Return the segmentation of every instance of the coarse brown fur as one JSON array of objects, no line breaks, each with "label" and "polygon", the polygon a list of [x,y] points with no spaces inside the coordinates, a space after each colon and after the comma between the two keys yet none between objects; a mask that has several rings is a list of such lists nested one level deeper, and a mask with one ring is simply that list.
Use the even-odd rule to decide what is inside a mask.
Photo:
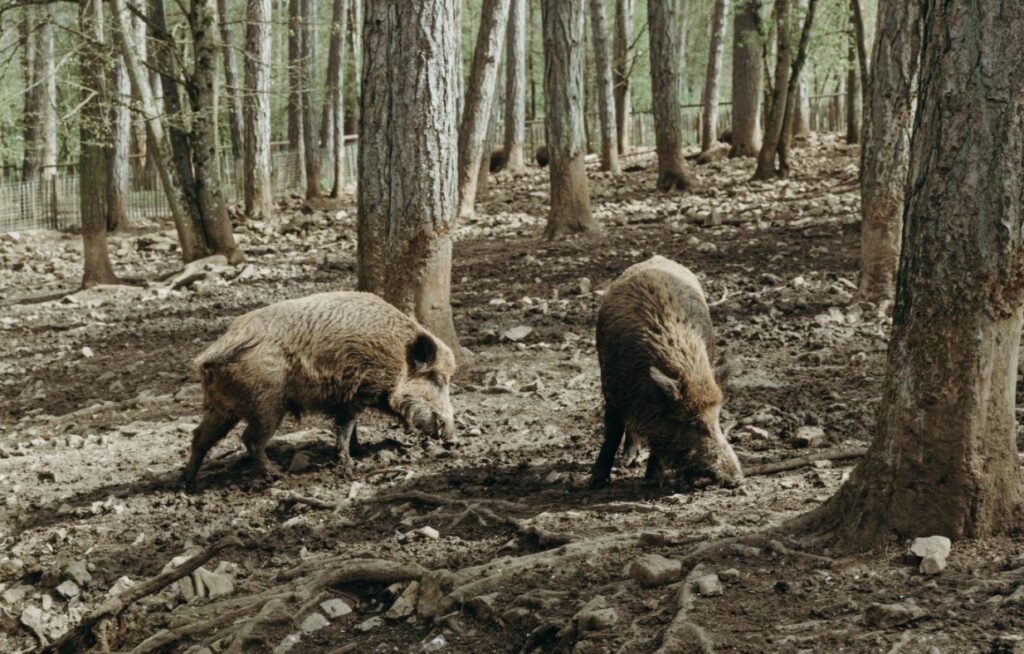
[{"label": "coarse brown fur", "polygon": [[447,386],[456,366],[452,350],[412,319],[378,297],[368,293],[340,292],[319,294],[270,305],[236,318],[225,334],[195,359],[204,391],[204,419],[194,433],[191,456],[184,478],[193,487],[206,452],[242,419],[248,424],[241,440],[268,476],[279,473],[263,451],[286,412],[299,416],[307,412],[324,413],[335,420],[339,457],[346,467],[350,466],[349,450],[358,415],[369,407],[399,416],[410,429],[451,436],[453,421]]},{"label": "coarse brown fur", "polygon": [[549,155],[548,149],[546,145],[542,144],[536,149],[535,154],[535,159],[539,167],[543,168],[543,167],[547,166],[550,160]]},{"label": "coarse brown fur", "polygon": [[597,342],[605,404],[605,441],[593,471],[592,484],[599,487],[609,481],[612,464],[625,430],[634,441],[650,445],[648,477],[660,480],[662,463],[675,470],[678,476],[687,480],[706,475],[731,484],[743,479],[738,462],[720,429],[719,414],[724,398],[712,363],[715,352],[714,334],[703,289],[692,271],[679,264],[657,255],[624,271],[610,286],[597,315]]},{"label": "coarse brown fur", "polygon": [[494,173],[503,170],[507,162],[507,157],[503,146],[495,146],[491,151],[490,155],[489,172]]}]

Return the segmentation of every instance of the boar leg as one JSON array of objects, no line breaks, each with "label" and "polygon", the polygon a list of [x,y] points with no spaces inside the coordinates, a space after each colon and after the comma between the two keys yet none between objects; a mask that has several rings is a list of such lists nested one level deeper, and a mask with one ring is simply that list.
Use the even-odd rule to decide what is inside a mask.
[{"label": "boar leg", "polygon": [[209,450],[226,435],[240,420],[236,417],[216,411],[207,411],[200,424],[193,432],[193,437],[189,462],[183,474],[183,480],[188,488],[194,490],[197,485],[197,478],[199,470]]},{"label": "boar leg", "polygon": [[625,433],[622,462],[624,467],[632,467],[636,465],[639,458],[639,452],[640,448],[639,443],[630,433]]},{"label": "boar leg", "polygon": [[254,458],[264,475],[270,478],[282,477],[282,472],[266,455],[265,448],[282,420],[283,413],[274,417],[266,416],[255,416],[250,418],[247,426],[242,436],[242,440],[250,456]]},{"label": "boar leg", "polygon": [[625,427],[618,410],[606,404],[604,424],[605,433],[604,440],[598,457],[593,467],[590,484],[591,488],[600,488],[610,483],[610,476],[615,457],[621,443]]},{"label": "boar leg", "polygon": [[335,417],[335,423],[334,427],[336,442],[336,454],[339,462],[346,473],[351,473],[353,466],[351,455],[352,449],[352,445],[356,438],[357,426],[357,418],[354,416],[341,415]]},{"label": "boar leg", "polygon": [[661,464],[660,459],[656,453],[652,450],[649,455],[645,476],[645,480],[660,488],[664,485],[665,478],[663,468]]}]

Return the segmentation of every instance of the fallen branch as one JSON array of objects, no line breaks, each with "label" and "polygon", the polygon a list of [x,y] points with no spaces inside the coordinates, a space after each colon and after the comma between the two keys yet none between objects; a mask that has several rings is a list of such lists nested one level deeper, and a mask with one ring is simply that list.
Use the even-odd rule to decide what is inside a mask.
[{"label": "fallen branch", "polygon": [[664,634],[661,645],[655,654],[675,654],[686,652],[709,654],[713,653],[713,645],[711,639],[701,627],[689,619],[688,614],[693,609],[693,588],[698,578],[704,575],[705,571],[702,564],[697,564],[691,570],[680,586],[676,597],[677,612]]},{"label": "fallen branch", "polygon": [[273,496],[282,504],[288,506],[296,504],[300,504],[314,508],[334,511],[341,507],[340,503],[321,500],[316,498],[303,496],[293,491],[283,491],[273,492],[278,489],[271,489]]},{"label": "fallen branch", "polygon": [[795,469],[811,464],[816,461],[823,460],[835,461],[863,457],[866,453],[868,448],[833,448],[818,451],[807,455],[764,464],[744,466],[744,472],[746,476],[756,476],[767,475],[783,471]]},{"label": "fallen branch", "polygon": [[88,647],[87,638],[93,635],[93,629],[103,621],[116,617],[134,603],[143,598],[158,592],[172,583],[190,574],[224,550],[233,547],[239,547],[243,544],[237,536],[229,536],[222,539],[177,567],[130,587],[121,594],[107,600],[98,608],[86,615],[78,625],[41,650],[42,654],[53,653],[78,652]]}]

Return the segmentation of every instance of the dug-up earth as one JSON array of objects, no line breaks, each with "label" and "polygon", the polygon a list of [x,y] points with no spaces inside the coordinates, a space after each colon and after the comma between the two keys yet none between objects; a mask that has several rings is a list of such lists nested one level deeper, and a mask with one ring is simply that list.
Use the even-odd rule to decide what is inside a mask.
[{"label": "dug-up earth", "polygon": [[[453,383],[458,438],[447,447],[406,435],[390,418],[365,419],[360,437],[370,446],[348,479],[335,467],[327,422],[316,417],[284,422],[270,453],[289,474],[272,484],[259,476],[233,435],[210,454],[197,495],[184,493],[178,481],[201,402],[191,359],[243,312],[282,299],[354,286],[355,212],[351,195],[335,206],[284,200],[274,222],[240,222],[236,230],[250,261],[236,269],[214,263],[181,273],[170,225],[141,225],[110,240],[116,270],[134,284],[64,295],[80,278],[80,238],[74,234],[34,233],[0,237],[0,495],[0,652],[27,652],[54,641],[83,620],[106,616],[63,651],[162,652],[883,652],[1024,652],[1024,546],[1010,539],[954,543],[943,570],[925,575],[904,542],[880,553],[851,557],[803,546],[778,527],[818,505],[837,489],[856,459],[825,459],[773,473],[765,464],[867,445],[880,392],[889,326],[871,307],[851,309],[859,234],[855,151],[827,136],[797,149],[798,169],[789,181],[751,183],[752,161],[721,161],[697,169],[703,189],[694,195],[659,195],[650,154],[629,157],[621,176],[589,170],[594,211],[604,228],[600,237],[548,243],[540,238],[546,209],[547,171],[495,175],[476,218],[458,227],[453,280],[456,325],[474,361]],[[600,444],[601,412],[593,321],[605,287],[622,269],[657,252],[693,268],[707,287],[718,337],[741,366],[727,390],[725,422],[749,477],[740,488],[657,489],[644,485],[641,466],[616,468],[609,488],[588,490],[587,476]]]}]

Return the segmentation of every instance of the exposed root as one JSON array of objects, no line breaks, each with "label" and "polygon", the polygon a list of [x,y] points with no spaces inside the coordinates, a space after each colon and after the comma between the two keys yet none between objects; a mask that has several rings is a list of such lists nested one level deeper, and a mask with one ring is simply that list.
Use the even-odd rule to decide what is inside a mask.
[{"label": "exposed root", "polygon": [[60,652],[77,652],[88,648],[97,635],[94,631],[102,622],[116,617],[135,602],[159,591],[174,582],[190,574],[224,550],[233,547],[239,547],[243,544],[237,536],[229,536],[222,539],[177,567],[130,587],[121,594],[108,600],[84,617],[78,625],[64,634],[51,644],[41,649],[41,653]]},{"label": "exposed root", "polygon": [[337,510],[341,507],[341,503],[322,500],[316,498],[303,496],[291,491],[281,491],[277,489],[271,489],[271,493],[283,506],[288,507],[297,504],[308,506],[317,509],[331,510],[332,511]]},{"label": "exposed root", "polygon": [[764,464],[744,466],[744,472],[746,476],[754,476],[767,475],[783,471],[799,468],[821,460],[842,460],[863,457],[866,453],[868,448],[831,448],[821,450],[807,455]]},{"label": "exposed root", "polygon": [[693,609],[693,587],[697,579],[705,573],[703,565],[698,563],[690,572],[680,586],[676,598],[677,612],[671,623],[667,628],[663,637],[661,645],[655,654],[674,654],[691,653],[710,654],[714,651],[711,639],[703,629],[689,618],[688,613]]}]

